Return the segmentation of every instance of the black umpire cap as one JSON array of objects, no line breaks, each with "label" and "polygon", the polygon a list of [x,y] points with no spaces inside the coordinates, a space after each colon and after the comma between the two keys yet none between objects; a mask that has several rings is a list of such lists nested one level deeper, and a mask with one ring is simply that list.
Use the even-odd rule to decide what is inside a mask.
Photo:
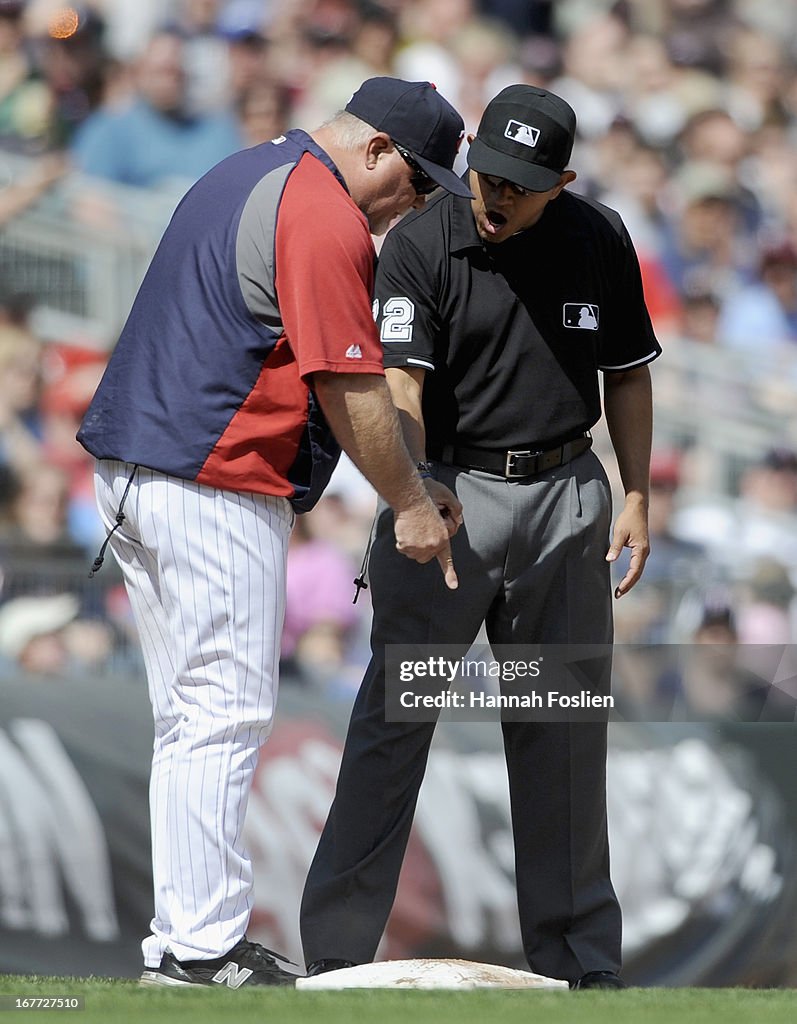
[{"label": "black umpire cap", "polygon": [[467,153],[468,165],[477,172],[496,176],[533,191],[543,192],[555,187],[570,158],[576,132],[576,114],[565,100],[545,89],[526,85],[512,85],[501,91],[488,105],[484,112],[475,138]]}]

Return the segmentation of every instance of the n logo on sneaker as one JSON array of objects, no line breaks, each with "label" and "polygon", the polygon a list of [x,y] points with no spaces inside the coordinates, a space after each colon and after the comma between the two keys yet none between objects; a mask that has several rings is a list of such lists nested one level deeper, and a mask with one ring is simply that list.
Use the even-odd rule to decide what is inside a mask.
[{"label": "n logo on sneaker", "polygon": [[236,989],[243,985],[254,972],[250,969],[241,967],[233,961],[230,961],[213,976],[212,980],[217,983],[221,984],[225,984],[232,989]]}]

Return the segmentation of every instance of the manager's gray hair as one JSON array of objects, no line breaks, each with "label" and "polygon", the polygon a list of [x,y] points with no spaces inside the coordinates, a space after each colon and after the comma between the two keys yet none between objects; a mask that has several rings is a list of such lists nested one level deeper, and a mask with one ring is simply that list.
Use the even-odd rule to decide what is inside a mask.
[{"label": "manager's gray hair", "polygon": [[351,151],[355,151],[364,146],[377,130],[369,124],[345,110],[340,110],[320,126],[332,133],[335,143],[343,149]]}]

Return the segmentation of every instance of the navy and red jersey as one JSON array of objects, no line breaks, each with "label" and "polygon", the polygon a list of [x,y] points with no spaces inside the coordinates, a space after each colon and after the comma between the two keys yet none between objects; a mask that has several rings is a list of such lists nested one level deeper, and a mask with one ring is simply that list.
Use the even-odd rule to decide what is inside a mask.
[{"label": "navy and red jersey", "polygon": [[332,160],[305,132],[295,129],[282,138],[233,154],[201,178],[180,202],[152,261],[77,437],[94,457],[126,461],[218,488],[286,496],[300,512],[312,507],[328,481],[340,453],[310,386],[314,371],[383,374],[382,353],[371,309],[375,256],[367,220],[353,202]]}]

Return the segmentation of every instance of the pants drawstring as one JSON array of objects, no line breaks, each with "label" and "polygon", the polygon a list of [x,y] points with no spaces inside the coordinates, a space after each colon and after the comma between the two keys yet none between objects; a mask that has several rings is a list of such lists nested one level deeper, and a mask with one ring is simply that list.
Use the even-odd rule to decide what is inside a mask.
[{"label": "pants drawstring", "polygon": [[359,575],[353,581],[355,591],[352,603],[356,604],[362,590],[366,590],[370,587],[366,579],[368,569],[370,554],[375,532],[376,520],[375,514],[361,566]]},{"label": "pants drawstring", "polygon": [[103,565],[106,550],[113,534],[123,523],[125,519],[123,511],[124,505],[139,465],[135,465],[128,480],[120,502],[119,507],[115,516],[115,524],[111,529],[103,543],[96,557],[88,574],[89,578],[93,577]]}]

